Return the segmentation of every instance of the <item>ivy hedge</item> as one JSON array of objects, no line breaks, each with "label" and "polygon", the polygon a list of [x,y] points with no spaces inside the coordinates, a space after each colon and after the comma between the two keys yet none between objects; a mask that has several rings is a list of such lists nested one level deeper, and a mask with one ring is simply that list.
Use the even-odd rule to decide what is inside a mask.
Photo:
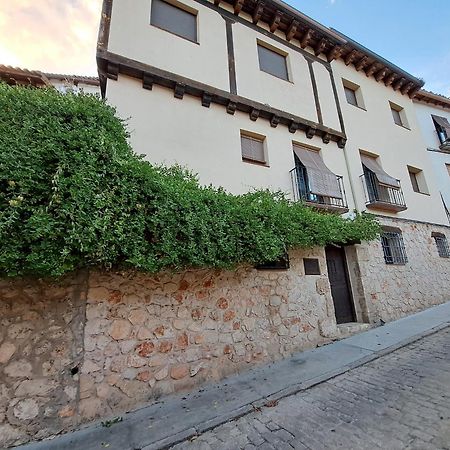
[{"label": "ivy hedge", "polygon": [[59,94],[56,90],[15,87],[0,84],[0,276],[57,276],[84,267],[122,267],[151,272],[190,267],[232,267],[240,263],[258,263],[277,259],[286,249],[375,238],[379,232],[379,224],[370,215],[357,215],[353,221],[335,215],[323,214],[288,200],[283,194],[261,191],[235,196],[219,188],[200,186],[194,175],[179,167],[156,167],[134,154],[128,143],[126,127],[115,115],[114,109],[92,95]]}]

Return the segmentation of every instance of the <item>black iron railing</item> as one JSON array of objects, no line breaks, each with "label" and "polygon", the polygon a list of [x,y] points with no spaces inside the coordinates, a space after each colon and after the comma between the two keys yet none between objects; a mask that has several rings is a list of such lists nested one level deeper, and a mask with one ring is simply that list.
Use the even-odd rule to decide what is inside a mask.
[{"label": "black iron railing", "polygon": [[341,196],[338,197],[319,195],[312,193],[309,187],[307,169],[304,167],[298,166],[290,171],[295,201],[304,201],[308,203],[313,203],[325,207],[340,209],[347,209],[348,207],[343,182],[343,176],[336,176]]},{"label": "black iron railing", "polygon": [[398,188],[380,184],[377,179],[375,174],[371,172],[367,172],[360,176],[364,189],[367,205],[381,203],[396,206],[403,209],[406,209],[406,205],[402,191],[400,187],[400,182],[398,179]]}]

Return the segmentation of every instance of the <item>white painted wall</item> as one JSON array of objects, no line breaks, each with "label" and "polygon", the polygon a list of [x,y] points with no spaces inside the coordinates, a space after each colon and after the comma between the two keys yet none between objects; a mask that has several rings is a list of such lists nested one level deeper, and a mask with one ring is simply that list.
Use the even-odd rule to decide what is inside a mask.
[{"label": "white painted wall", "polygon": [[[201,5],[192,0],[180,0],[181,3],[198,12],[197,21],[199,43],[194,43],[154,26],[150,25],[151,0],[134,0],[132,8],[127,0],[114,0],[108,49],[112,52],[209,85],[226,91],[230,91],[225,21],[217,12]],[[236,21],[232,26],[234,46],[237,86],[238,95],[245,97],[315,122],[318,121],[310,74],[307,62],[302,53],[291,48]],[[290,80],[285,81],[260,70],[257,49],[257,39],[286,53]],[[314,69],[319,87],[319,94],[324,102],[323,111],[324,125],[339,131],[341,130],[333,97],[331,83],[328,71],[320,63],[314,62]],[[251,22],[251,18],[242,13],[242,18]],[[282,32],[275,35],[285,37]],[[269,28],[261,23],[263,29]]]},{"label": "white painted wall", "polygon": [[[259,119],[255,122],[251,121],[246,113],[237,112],[233,115],[227,114],[223,106],[212,104],[210,108],[202,107],[200,99],[187,95],[181,100],[173,98],[173,91],[159,86],[154,86],[152,91],[144,90],[140,81],[120,74],[118,81],[108,80],[107,95],[108,102],[117,107],[118,113],[122,118],[129,119],[128,124],[131,135],[131,145],[138,154],[144,154],[149,161],[168,165],[179,164],[189,168],[199,175],[200,182],[205,185],[211,184],[224,187],[227,191],[237,194],[244,193],[256,188],[279,190],[292,194],[291,178],[289,172],[294,166],[292,142],[302,143],[320,149],[325,163],[335,174],[344,176],[345,188],[350,209],[354,209],[343,152],[333,141],[325,145],[320,138],[307,139],[303,131],[298,131],[293,135],[283,124],[273,129],[267,120]],[[269,167],[242,162],[240,135],[241,130],[255,133],[266,136]]]},{"label": "white painted wall", "polygon": [[[346,147],[346,151],[349,163],[349,169],[355,189],[355,200],[359,210],[365,210],[365,200],[361,181],[358,177],[363,173],[358,151],[363,150],[380,156],[381,163],[385,171],[393,177],[400,179],[403,192],[408,209],[398,213],[382,212],[383,215],[444,224],[448,223],[440,198],[438,186],[435,179],[433,168],[426,151],[426,146],[416,117],[415,106],[408,96],[402,95],[372,78],[368,78],[363,72],[357,72],[352,65],[347,66],[341,61],[332,62],[343,114],[348,139]],[[366,110],[361,109],[347,103],[342,82],[342,77],[360,86],[364,101]],[[423,170],[430,195],[414,192],[411,185],[407,165]],[[409,130],[394,123],[389,104],[390,101],[403,107],[409,124]]]},{"label": "white painted wall", "polygon": [[425,104],[418,102],[414,102],[415,109],[417,120],[427,148],[431,150],[438,150],[436,151],[428,151],[427,154],[432,163],[434,171],[434,177],[439,190],[442,194],[448,209],[450,210],[450,176],[446,164],[450,165],[450,154],[439,151],[440,142],[437,136],[436,130],[431,116],[432,114],[446,118],[450,121],[450,110],[441,108],[437,106],[429,104]]}]

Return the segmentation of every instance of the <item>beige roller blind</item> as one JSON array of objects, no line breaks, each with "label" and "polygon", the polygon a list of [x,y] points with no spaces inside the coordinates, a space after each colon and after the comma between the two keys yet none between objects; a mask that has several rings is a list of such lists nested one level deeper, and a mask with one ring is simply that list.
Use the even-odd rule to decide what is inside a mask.
[{"label": "beige roller blind", "polygon": [[305,167],[308,176],[309,188],[313,194],[329,197],[338,198],[342,198],[342,195],[336,175],[325,165],[318,151],[311,150],[294,144],[293,148],[296,155]]},{"label": "beige roller blind", "polygon": [[263,140],[244,135],[241,135],[241,146],[242,156],[244,159],[248,159],[254,161],[265,163],[264,144]]},{"label": "beige roller blind", "polygon": [[385,172],[375,158],[365,155],[361,154],[361,161],[364,166],[368,169],[374,173],[379,183],[385,185],[395,188],[399,189],[399,184],[398,180],[392,177]]}]

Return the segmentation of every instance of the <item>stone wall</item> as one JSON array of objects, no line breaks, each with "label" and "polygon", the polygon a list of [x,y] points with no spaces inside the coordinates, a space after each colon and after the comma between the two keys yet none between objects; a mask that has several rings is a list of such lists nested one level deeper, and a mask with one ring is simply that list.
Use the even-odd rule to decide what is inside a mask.
[{"label": "stone wall", "polygon": [[[90,273],[87,285],[82,275],[58,285],[51,285],[36,281],[3,283],[0,287],[2,322],[0,337],[0,447],[37,439],[72,429],[82,423],[98,418],[117,414],[142,405],[171,392],[189,389],[261,363],[281,358],[297,351],[318,345],[336,333],[333,305],[327,276],[324,249],[315,249],[291,252],[291,269],[284,271],[258,271],[250,267],[242,267],[235,271],[194,270],[180,273],[151,276],[133,273]],[[321,276],[304,276],[303,257],[319,258]]]},{"label": "stone wall", "polygon": [[[324,248],[290,252],[290,270],[264,271],[244,266],[234,271],[196,270],[152,276],[137,273],[97,272],[79,274],[56,283],[33,280],[0,282],[0,448],[71,430],[82,424],[100,418],[110,417],[143,405],[172,392],[188,389],[262,363],[275,360],[339,337],[327,273]],[[389,321],[449,299],[450,258],[439,258],[431,231],[444,232],[450,241],[449,228],[383,218],[384,224],[402,229],[409,261],[405,266],[385,265],[380,241],[347,247],[346,252],[351,285],[358,322]],[[303,258],[318,258],[321,275],[304,275]]]},{"label": "stone wall", "polygon": [[78,393],[79,375],[77,371],[81,364],[83,356],[83,330],[85,318],[85,310],[86,277],[84,273],[56,284],[33,280],[14,282],[0,281],[0,448],[10,445],[24,443],[31,439],[39,439],[73,428],[77,422]]},{"label": "stone wall", "polygon": [[450,300],[450,258],[443,258],[439,256],[434,238],[430,235],[433,231],[445,234],[450,243],[450,228],[448,227],[383,217],[379,219],[383,225],[401,229],[408,261],[405,265],[390,265],[385,263],[380,240],[375,240],[368,244],[357,246],[357,257],[360,269],[360,275],[370,319],[374,322],[381,318],[385,321],[395,320],[406,315]]}]

